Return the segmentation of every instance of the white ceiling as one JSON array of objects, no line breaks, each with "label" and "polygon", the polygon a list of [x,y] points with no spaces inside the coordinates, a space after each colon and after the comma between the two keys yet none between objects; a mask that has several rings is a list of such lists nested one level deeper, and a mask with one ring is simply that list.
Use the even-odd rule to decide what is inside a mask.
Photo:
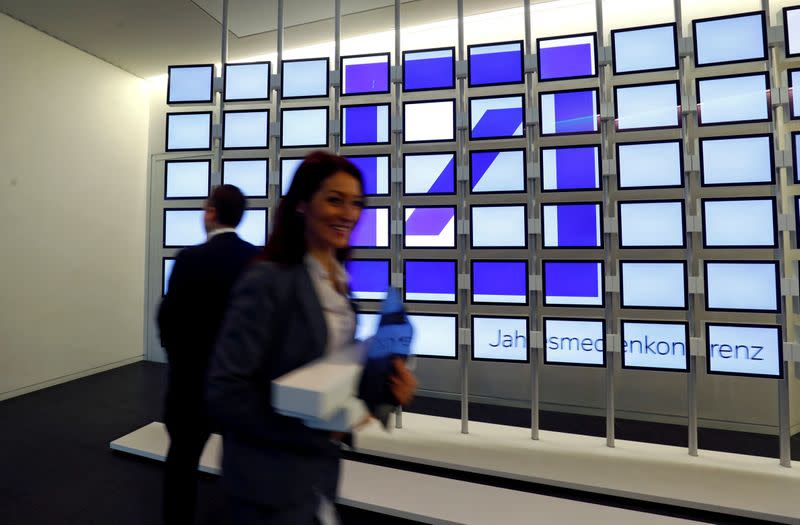
[{"label": "white ceiling", "polygon": [[[169,64],[219,63],[220,53],[222,0],[0,0],[0,11],[35,28],[142,78],[165,74]],[[234,60],[274,52],[276,47],[277,0],[229,0],[229,59]],[[285,0],[285,46],[298,47],[332,40],[334,31],[334,0]],[[353,36],[392,29],[394,24],[394,0],[342,0],[342,36]],[[456,0],[402,0],[401,18],[403,25],[415,25],[456,17]],[[465,15],[521,6],[523,0],[465,0]]]}]

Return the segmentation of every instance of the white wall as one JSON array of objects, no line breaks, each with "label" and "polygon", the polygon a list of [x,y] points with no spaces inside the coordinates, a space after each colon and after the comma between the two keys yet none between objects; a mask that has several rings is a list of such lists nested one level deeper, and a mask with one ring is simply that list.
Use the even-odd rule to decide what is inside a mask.
[{"label": "white wall", "polygon": [[0,400],[142,358],[143,351],[148,113],[146,82],[6,16],[0,14],[0,65],[0,109],[2,132],[0,136],[0,376]]}]

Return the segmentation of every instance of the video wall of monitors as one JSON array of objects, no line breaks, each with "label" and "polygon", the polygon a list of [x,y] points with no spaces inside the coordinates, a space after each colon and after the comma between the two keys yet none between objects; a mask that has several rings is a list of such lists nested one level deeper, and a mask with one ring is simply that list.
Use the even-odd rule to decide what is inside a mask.
[{"label": "video wall of monitors", "polygon": [[[529,364],[533,330],[541,331],[544,364],[605,367],[612,333],[625,369],[687,372],[690,366],[690,340],[703,339],[708,373],[775,378],[782,374],[782,330],[765,316],[782,313],[779,224],[787,222],[781,214],[778,169],[792,164],[792,181],[800,184],[800,130],[787,135],[786,147],[773,128],[773,107],[766,12],[759,11],[693,20],[680,47],[676,22],[610,29],[610,57],[593,32],[536,38],[530,51],[522,40],[474,43],[461,58],[455,46],[402,50],[400,60],[388,51],[343,55],[337,64],[327,57],[225,64],[222,73],[223,113],[186,107],[213,104],[219,87],[214,64],[169,66],[165,151],[181,154],[164,161],[162,291],[166,293],[177,249],[205,241],[202,204],[216,181],[210,158],[217,120],[221,131],[219,182],[236,185],[253,201],[237,231],[257,246],[266,243],[268,209],[286,195],[307,151],[339,144],[342,154],[361,170],[366,204],[350,238],[354,256],[347,264],[352,298],[366,305],[357,322],[358,337],[370,337],[378,323],[377,308],[390,286],[400,286],[415,333],[412,353],[419,357],[457,359],[461,346],[469,346],[469,360]],[[785,57],[800,57],[800,6],[783,9]],[[800,119],[800,67],[789,61],[784,78],[789,88],[788,119]],[[800,200],[793,199],[796,227],[800,231]],[[604,318],[610,305],[615,309],[615,327]],[[724,312],[731,322],[722,323],[707,313]],[[791,163],[777,148],[791,148]],[[459,337],[459,328],[469,330],[472,338]],[[290,101],[276,111],[275,99]],[[688,264],[690,248],[699,264]]]}]

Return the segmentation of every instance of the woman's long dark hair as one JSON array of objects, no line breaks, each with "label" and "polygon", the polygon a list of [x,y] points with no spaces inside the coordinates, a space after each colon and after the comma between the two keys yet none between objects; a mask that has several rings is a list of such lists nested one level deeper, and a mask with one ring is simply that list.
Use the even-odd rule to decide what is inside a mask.
[{"label": "woman's long dark hair", "polygon": [[[301,202],[309,203],[312,197],[320,188],[324,180],[338,172],[345,172],[356,178],[363,191],[363,177],[358,168],[351,162],[343,157],[323,151],[316,151],[309,154],[297,169],[288,192],[281,200],[274,218],[275,226],[259,259],[271,261],[286,265],[292,265],[301,263],[306,252],[305,223],[304,216],[296,211]],[[335,257],[343,263],[348,257],[350,249],[338,249]]]}]

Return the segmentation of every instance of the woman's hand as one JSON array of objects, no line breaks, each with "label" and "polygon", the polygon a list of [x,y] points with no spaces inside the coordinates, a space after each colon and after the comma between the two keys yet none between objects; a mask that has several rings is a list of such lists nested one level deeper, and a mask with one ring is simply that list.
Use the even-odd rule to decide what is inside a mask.
[{"label": "woman's hand", "polygon": [[390,389],[397,402],[402,406],[407,406],[413,398],[417,388],[418,382],[416,378],[406,366],[405,361],[399,357],[394,357],[392,361],[395,371],[396,372],[389,377]]}]

